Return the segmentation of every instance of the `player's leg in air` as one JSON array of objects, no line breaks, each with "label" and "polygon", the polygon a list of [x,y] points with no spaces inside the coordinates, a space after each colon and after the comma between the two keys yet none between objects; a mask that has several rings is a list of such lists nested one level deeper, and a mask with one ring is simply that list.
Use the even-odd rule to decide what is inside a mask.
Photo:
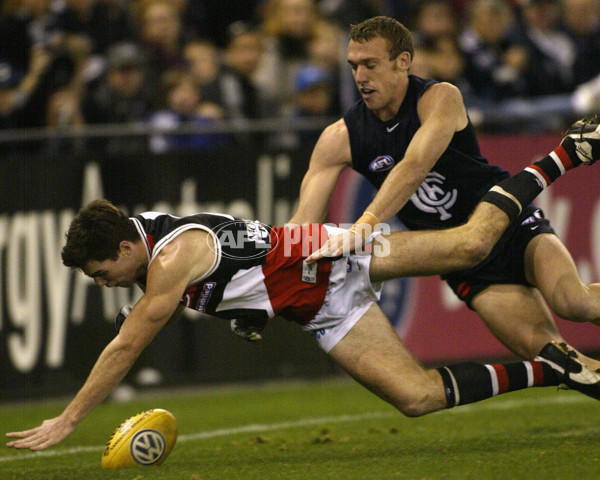
[{"label": "player's leg in air", "polygon": [[[525,231],[522,259],[526,282],[512,284],[472,284],[474,296],[466,299],[496,337],[515,353],[526,359],[537,359],[550,365],[561,378],[562,384],[592,396],[598,395],[598,362],[584,356],[565,343],[557,329],[546,303],[560,316],[575,321],[587,321],[598,323],[600,318],[600,284],[585,285],[580,279],[570,254],[554,234],[537,232],[529,239]],[[546,187],[568,170],[583,163],[591,164],[600,158],[600,127],[596,119],[588,122],[577,122],[569,129],[560,147],[546,157],[495,187],[486,195],[467,224],[442,232],[404,232],[387,236],[391,244],[389,257],[372,258],[371,275],[373,282],[401,276],[427,275],[471,268],[486,258],[508,224]],[[526,224],[535,229],[545,226],[543,218],[534,218]]]},{"label": "player's leg in air", "polygon": [[[600,284],[584,284],[580,278],[571,255],[554,233],[541,233],[531,238],[525,250],[524,259],[525,279],[530,286],[505,286],[493,285],[472,300],[471,304],[494,334],[515,352],[524,358],[538,358],[558,366],[557,357],[564,356],[579,359],[592,370],[598,370],[600,363],[581,354],[565,343],[557,330],[548,307],[560,317],[577,322],[600,323]],[[599,118],[576,122],[567,132],[560,147],[551,154],[506,181],[506,188],[513,191],[517,202],[529,203],[531,194],[548,186],[573,165],[592,164],[600,158],[600,133]],[[507,195],[495,188],[487,195],[493,203],[511,205],[506,201]],[[544,221],[537,219],[528,225],[529,230],[544,228]],[[527,174],[536,178],[537,187],[526,178]],[[577,383],[564,381],[566,385],[577,389]],[[547,343],[548,337],[554,337],[552,343]],[[556,369],[566,375],[561,366]]]}]

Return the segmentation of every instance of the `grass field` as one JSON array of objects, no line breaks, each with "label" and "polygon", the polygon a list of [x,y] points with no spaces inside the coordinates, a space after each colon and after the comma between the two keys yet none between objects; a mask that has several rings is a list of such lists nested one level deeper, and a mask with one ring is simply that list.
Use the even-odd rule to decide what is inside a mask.
[{"label": "grass field", "polygon": [[[509,394],[479,403],[415,419],[406,418],[365,390],[347,379],[250,386],[236,386],[146,395],[128,403],[105,403],[95,410],[64,443],[37,454],[0,447],[0,480],[6,480],[145,479],[186,480],[303,480],[456,479],[465,480],[600,479],[598,444],[600,437],[600,404],[575,392],[557,392],[554,388],[536,389]],[[142,410],[157,407],[173,411],[179,422],[179,439],[171,455],[161,467],[140,467],[110,471],[100,469],[100,459],[103,446],[115,427],[125,418]],[[4,432],[31,427],[61,411],[64,402],[0,405],[0,423]]]}]

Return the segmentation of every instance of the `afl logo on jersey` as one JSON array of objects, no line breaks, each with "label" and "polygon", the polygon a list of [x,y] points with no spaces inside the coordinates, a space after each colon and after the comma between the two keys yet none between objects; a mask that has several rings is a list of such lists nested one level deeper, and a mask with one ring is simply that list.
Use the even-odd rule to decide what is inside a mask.
[{"label": "afl logo on jersey", "polygon": [[374,159],[369,165],[369,170],[372,172],[383,172],[389,170],[393,167],[395,162],[391,156],[387,155],[382,155]]}]

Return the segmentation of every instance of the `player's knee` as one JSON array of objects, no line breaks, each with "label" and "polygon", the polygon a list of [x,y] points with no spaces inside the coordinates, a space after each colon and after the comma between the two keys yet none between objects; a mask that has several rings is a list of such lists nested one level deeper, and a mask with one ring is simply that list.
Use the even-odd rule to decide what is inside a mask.
[{"label": "player's knee", "polygon": [[550,301],[552,309],[558,316],[577,322],[592,321],[600,317],[600,298],[591,285],[576,285],[572,283],[562,288],[556,288]]},{"label": "player's knee", "polygon": [[493,246],[483,235],[475,235],[465,238],[464,240],[460,245],[457,252],[461,259],[461,268],[470,268],[476,265],[485,259],[489,254]]},{"label": "player's knee", "polygon": [[410,397],[394,403],[394,406],[403,414],[408,417],[419,417],[437,410],[439,409],[435,404],[433,397],[426,393],[421,394],[415,394]]},{"label": "player's knee", "polygon": [[422,416],[429,412],[424,410],[420,405],[416,405],[406,406],[402,405],[404,406],[397,406],[398,410],[403,414],[408,417],[414,418]]},{"label": "player's knee", "polygon": [[598,302],[589,301],[590,299],[585,293],[582,293],[569,296],[558,294],[553,301],[553,311],[559,316],[571,320],[571,321],[582,322],[597,318],[600,316],[600,312],[598,308]]}]

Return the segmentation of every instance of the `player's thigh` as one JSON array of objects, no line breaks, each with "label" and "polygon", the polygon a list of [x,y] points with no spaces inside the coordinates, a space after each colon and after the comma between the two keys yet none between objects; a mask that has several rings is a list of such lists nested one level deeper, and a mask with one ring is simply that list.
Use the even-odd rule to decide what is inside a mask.
[{"label": "player's thigh", "polygon": [[525,359],[533,359],[545,344],[553,340],[562,340],[554,322],[552,315],[539,291],[535,288],[522,285],[505,284],[497,284],[489,287],[474,297],[471,303],[472,308],[477,312],[488,328],[502,343],[514,353]]},{"label": "player's thigh", "polygon": [[[377,304],[373,305],[340,342],[329,352],[330,356],[356,380],[407,414],[421,414],[442,408],[446,403],[441,377],[435,370],[425,370],[404,345]],[[412,407],[424,410],[417,412],[411,411]],[[420,403],[419,407],[413,406]]]}]

